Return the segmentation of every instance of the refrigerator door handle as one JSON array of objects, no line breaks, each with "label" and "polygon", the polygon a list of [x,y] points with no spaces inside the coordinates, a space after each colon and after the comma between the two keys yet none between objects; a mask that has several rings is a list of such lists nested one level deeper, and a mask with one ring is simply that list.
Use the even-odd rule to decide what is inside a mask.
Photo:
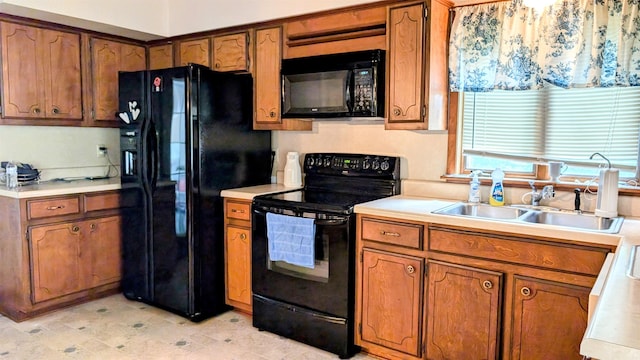
[{"label": "refrigerator door handle", "polygon": [[151,185],[151,193],[155,192],[156,188],[158,167],[158,154],[159,148],[158,139],[155,127],[153,123],[154,122],[150,122],[150,127],[147,133],[146,145],[148,150],[147,162],[146,181],[148,183]]}]

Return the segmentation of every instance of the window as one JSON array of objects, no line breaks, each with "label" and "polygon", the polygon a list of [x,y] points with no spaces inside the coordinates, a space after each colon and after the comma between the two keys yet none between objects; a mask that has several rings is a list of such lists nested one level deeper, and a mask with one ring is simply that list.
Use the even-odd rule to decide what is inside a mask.
[{"label": "window", "polygon": [[588,160],[594,152],[599,152],[608,158],[614,167],[620,168],[620,178],[634,178],[638,159],[638,137],[640,129],[640,88],[634,87],[562,89],[550,86],[539,90],[515,91],[498,91],[460,94],[459,115],[461,134],[462,172],[478,169],[489,171],[499,167],[511,174],[526,176],[534,174],[534,163],[557,160],[567,162],[568,168],[564,174],[585,177],[598,175],[598,164],[604,164],[600,157]]}]

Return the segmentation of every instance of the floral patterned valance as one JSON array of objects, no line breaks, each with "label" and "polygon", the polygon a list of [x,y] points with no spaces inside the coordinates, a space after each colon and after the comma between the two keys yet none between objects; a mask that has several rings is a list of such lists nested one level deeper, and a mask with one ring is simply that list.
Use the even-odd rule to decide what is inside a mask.
[{"label": "floral patterned valance", "polygon": [[509,90],[525,90],[542,88],[545,82],[564,88],[587,87],[640,86],[640,0],[558,0],[554,5],[548,6],[541,13],[522,4],[522,0],[508,1],[456,8],[450,39],[449,75],[451,91],[485,92],[496,89]]}]

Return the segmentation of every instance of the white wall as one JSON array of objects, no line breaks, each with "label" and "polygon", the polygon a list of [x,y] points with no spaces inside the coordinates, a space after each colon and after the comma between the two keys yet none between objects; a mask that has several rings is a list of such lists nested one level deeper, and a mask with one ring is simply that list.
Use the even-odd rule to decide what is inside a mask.
[{"label": "white wall", "polygon": [[0,161],[11,160],[31,164],[41,171],[41,180],[62,177],[80,177],[105,175],[108,163],[106,157],[98,158],[96,152],[96,145],[103,144],[107,146],[109,158],[114,165],[119,166],[119,129],[66,127],[29,126],[0,126]]},{"label": "white wall", "polygon": [[407,179],[440,181],[440,177],[445,173],[446,166],[447,132],[408,131],[404,130],[385,130],[382,122],[371,123],[349,122],[313,121],[313,131],[273,131],[273,146],[278,152],[278,169],[283,170],[286,160],[286,153],[290,151],[298,151],[302,158],[304,154],[311,152],[338,152],[375,154],[401,156],[401,178]]}]

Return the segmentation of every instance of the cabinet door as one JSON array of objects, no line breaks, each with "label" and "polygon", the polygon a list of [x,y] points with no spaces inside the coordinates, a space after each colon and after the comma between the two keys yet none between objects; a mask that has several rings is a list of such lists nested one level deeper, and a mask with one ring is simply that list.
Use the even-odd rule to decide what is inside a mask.
[{"label": "cabinet door", "polygon": [[76,34],[49,30],[41,30],[42,38],[42,57],[44,72],[44,82],[38,86],[44,86],[45,107],[44,111],[47,118],[73,119],[82,120],[83,115],[82,106],[82,91],[81,82],[80,35]]},{"label": "cabinet door", "polygon": [[421,129],[425,127],[423,98],[424,64],[424,8],[423,4],[409,6],[393,7],[389,9],[389,17],[387,26],[388,42],[387,60],[388,64],[388,113],[386,129]]},{"label": "cabinet door", "polygon": [[32,301],[36,303],[69,294],[83,289],[84,281],[82,274],[82,238],[81,227],[75,223],[58,224],[34,227],[30,229],[30,245],[32,288]]},{"label": "cabinet door", "polygon": [[211,39],[207,38],[200,39],[180,42],[179,46],[180,66],[184,66],[190,63],[200,64],[205,66],[210,67],[210,40]]},{"label": "cabinet door", "polygon": [[254,76],[255,82],[255,123],[259,125],[271,126],[276,130],[281,123],[280,112],[280,74],[282,45],[281,40],[281,27],[262,29],[256,31],[255,72]]},{"label": "cabinet door", "polygon": [[97,38],[91,39],[92,67],[92,81],[93,85],[92,89],[93,103],[93,120],[100,121],[111,126],[117,126],[118,124],[115,114],[118,110],[118,71],[131,71],[144,70],[146,66],[145,53],[144,47],[121,43]]},{"label": "cabinet door", "polygon": [[421,342],[422,315],[423,271],[423,260],[419,258],[377,251],[364,248],[362,256],[362,303],[361,336],[363,341],[377,344],[415,356],[421,356],[420,346]]},{"label": "cabinet door", "polygon": [[226,266],[226,276],[227,284],[226,288],[227,294],[227,299],[233,301],[248,305],[249,310],[252,303],[251,280],[251,242],[250,229],[241,227],[231,226],[226,226],[225,248]]},{"label": "cabinet door", "polygon": [[498,359],[498,333],[500,316],[502,275],[496,272],[433,261],[428,261],[427,338],[426,350],[428,359]]},{"label": "cabinet door", "polygon": [[515,275],[513,299],[511,359],[582,359],[579,350],[581,341],[587,326],[589,288],[523,277]]},{"label": "cabinet door", "polygon": [[44,92],[42,69],[41,63],[37,28],[12,23],[2,22],[1,27],[2,34],[1,43],[2,47],[3,111],[3,117],[36,118],[44,117]]},{"label": "cabinet door", "polygon": [[247,54],[248,40],[248,34],[245,32],[241,32],[243,33],[221,36],[217,36],[213,38],[213,69],[217,71],[248,71],[248,58]]},{"label": "cabinet door", "polygon": [[100,218],[83,222],[82,226],[85,235],[84,242],[87,256],[85,258],[86,271],[88,275],[87,280],[87,288],[90,288],[119,281],[121,277],[121,240],[120,236],[121,226],[121,216],[111,216],[113,217]]},{"label": "cabinet door", "polygon": [[149,69],[153,70],[173,67],[173,44],[167,44],[163,45],[153,46],[149,47]]}]

